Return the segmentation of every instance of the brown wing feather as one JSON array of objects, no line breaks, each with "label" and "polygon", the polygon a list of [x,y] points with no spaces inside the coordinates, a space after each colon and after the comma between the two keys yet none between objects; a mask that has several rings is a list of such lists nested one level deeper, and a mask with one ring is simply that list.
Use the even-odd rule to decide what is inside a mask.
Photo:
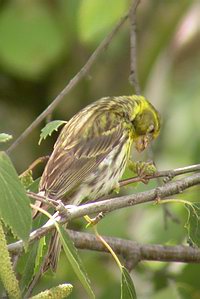
[{"label": "brown wing feather", "polygon": [[[120,118],[115,115],[114,118],[112,114],[106,115],[109,117],[108,122],[104,126],[101,118],[106,118],[101,112],[98,117],[88,120],[87,126],[79,126],[79,132],[76,132],[78,128],[72,126],[73,119],[64,127],[55,145],[54,150],[47,164],[40,183],[40,190],[45,190],[46,194],[51,197],[55,197],[58,199],[64,199],[68,195],[91,173],[95,170],[99,164],[115,146],[119,144],[123,133],[120,122]],[[105,126],[107,127],[105,131]]]}]

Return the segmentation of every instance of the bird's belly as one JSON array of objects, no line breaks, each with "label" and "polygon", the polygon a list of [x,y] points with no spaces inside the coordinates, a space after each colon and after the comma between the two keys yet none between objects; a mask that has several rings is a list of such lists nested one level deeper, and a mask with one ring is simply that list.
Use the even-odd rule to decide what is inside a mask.
[{"label": "bird's belly", "polygon": [[[119,148],[120,145],[111,152],[98,166],[95,172],[91,173],[87,179],[83,182],[81,184],[74,194],[70,200],[71,204],[78,205],[84,200],[94,200],[101,197],[106,195],[115,188],[118,187],[118,182],[123,174],[129,157],[130,148],[130,144],[124,144],[120,151]],[[128,145],[128,150],[126,149]]]}]

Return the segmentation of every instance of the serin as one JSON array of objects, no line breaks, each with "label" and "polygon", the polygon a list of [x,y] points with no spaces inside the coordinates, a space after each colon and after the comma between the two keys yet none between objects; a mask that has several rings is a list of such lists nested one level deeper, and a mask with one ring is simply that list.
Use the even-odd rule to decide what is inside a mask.
[{"label": "serin", "polygon": [[[118,183],[125,170],[130,155],[132,143],[139,152],[144,150],[152,140],[158,136],[160,129],[160,118],[158,112],[154,107],[144,96],[129,96],[107,97],[99,100],[84,108],[68,121],[62,130],[55,144],[54,149],[46,166],[41,179],[39,189],[41,194],[53,199],[60,200],[65,204],[69,204],[78,205],[87,200],[94,200],[105,195],[118,186]],[[58,256],[57,252],[61,248],[56,235],[54,235],[50,247],[46,264],[44,270],[50,265],[54,271],[56,268]]]}]

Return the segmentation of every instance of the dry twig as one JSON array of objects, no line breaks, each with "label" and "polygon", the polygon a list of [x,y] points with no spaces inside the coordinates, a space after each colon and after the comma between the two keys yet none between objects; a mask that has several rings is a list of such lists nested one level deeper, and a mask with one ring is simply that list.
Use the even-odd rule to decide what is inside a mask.
[{"label": "dry twig", "polygon": [[[136,9],[134,9],[134,5],[130,11],[129,19],[130,17],[130,72],[129,81],[131,84],[135,89],[136,94],[140,95],[141,93],[141,91],[138,78],[137,65],[137,56],[136,37]],[[140,1],[135,1],[133,0],[133,1],[137,7]]]}]

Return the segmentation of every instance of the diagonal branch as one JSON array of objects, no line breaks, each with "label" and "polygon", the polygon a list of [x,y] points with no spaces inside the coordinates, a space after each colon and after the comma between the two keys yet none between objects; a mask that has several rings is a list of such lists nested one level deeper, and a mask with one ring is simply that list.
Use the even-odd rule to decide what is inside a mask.
[{"label": "diagonal branch", "polygon": [[131,5],[131,7],[127,14],[123,17],[121,19],[115,26],[113,29],[104,39],[99,45],[89,58],[85,65],[81,68],[79,72],[72,78],[66,86],[58,95],[48,107],[33,121],[29,127],[25,129],[25,130],[11,145],[8,149],[7,152],[8,154],[19,144],[40,124],[42,120],[50,114],[70,91],[81,81],[88,72],[98,57],[110,44],[113,38],[127,19],[128,19],[131,10],[132,11],[136,11],[137,5],[138,0]]},{"label": "diagonal branch", "polygon": [[[106,213],[119,209],[153,201],[157,200],[158,198],[165,199],[170,196],[178,194],[191,187],[200,184],[200,173],[197,173],[182,179],[176,181],[170,182],[161,187],[152,189],[147,191],[125,196],[110,199],[92,203],[85,204],[80,206],[74,206],[67,209],[65,215],[59,216],[55,219],[60,223],[63,224],[73,219],[78,218],[83,216],[101,212]],[[30,235],[30,242],[32,242],[36,239],[38,239],[45,235],[50,231],[54,229],[55,227],[53,222],[49,220],[46,224],[32,232]],[[21,240],[9,245],[8,247],[10,251],[15,252],[21,250],[23,247],[23,243]]]}]

